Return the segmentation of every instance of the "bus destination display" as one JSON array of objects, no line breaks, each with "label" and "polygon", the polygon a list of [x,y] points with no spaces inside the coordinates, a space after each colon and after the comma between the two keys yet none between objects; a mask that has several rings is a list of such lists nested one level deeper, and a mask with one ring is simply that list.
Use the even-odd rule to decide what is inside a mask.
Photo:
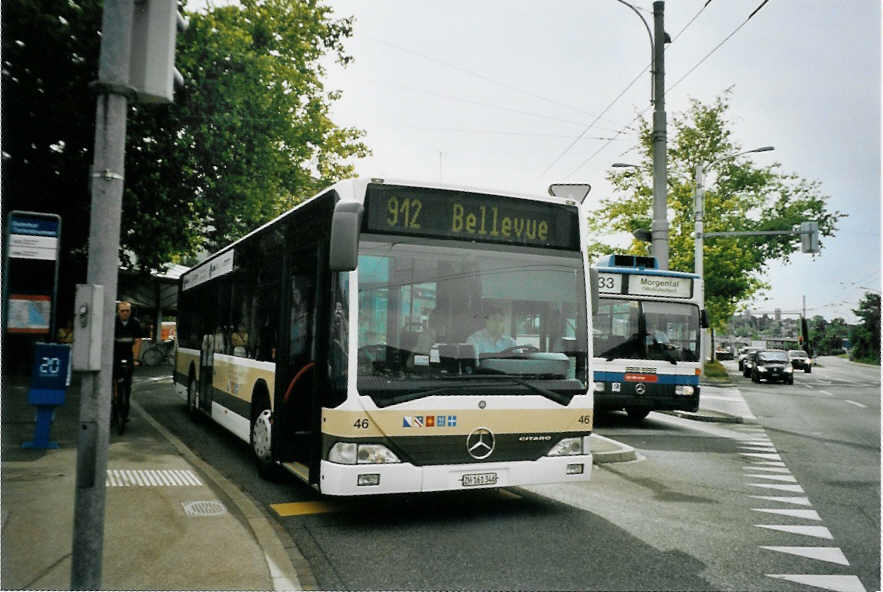
[{"label": "bus destination display", "polygon": [[467,192],[370,184],[367,190],[363,228],[365,232],[401,234],[515,244],[525,246],[538,246],[569,249],[579,249],[577,208],[538,202],[529,203],[501,196],[477,194]]}]

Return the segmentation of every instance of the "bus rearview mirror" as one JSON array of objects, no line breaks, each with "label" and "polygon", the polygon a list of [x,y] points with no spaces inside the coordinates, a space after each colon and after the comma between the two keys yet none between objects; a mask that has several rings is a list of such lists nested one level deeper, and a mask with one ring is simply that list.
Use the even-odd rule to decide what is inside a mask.
[{"label": "bus rearview mirror", "polygon": [[332,219],[329,256],[329,266],[331,271],[352,271],[356,269],[358,258],[358,246],[362,217],[364,209],[362,204],[354,202],[338,202],[335,207]]},{"label": "bus rearview mirror", "polygon": [[708,318],[706,309],[701,309],[700,312],[700,327],[706,330],[709,326]]},{"label": "bus rearview mirror", "polygon": [[599,283],[600,279],[599,272],[595,267],[589,267],[590,288],[591,310],[593,316],[597,315],[599,304]]}]

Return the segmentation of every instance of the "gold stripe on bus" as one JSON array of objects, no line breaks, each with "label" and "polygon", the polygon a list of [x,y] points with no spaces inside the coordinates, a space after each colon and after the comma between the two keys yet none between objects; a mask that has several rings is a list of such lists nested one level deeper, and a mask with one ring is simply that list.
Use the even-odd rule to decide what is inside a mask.
[{"label": "gold stripe on bus", "polygon": [[179,348],[177,352],[176,361],[176,371],[184,376],[188,375],[191,362],[198,370],[199,360],[199,354],[183,351]]},{"label": "gold stripe on bus", "polygon": [[251,402],[255,384],[261,379],[266,382],[271,398],[274,391],[274,372],[270,370],[255,368],[245,363],[237,363],[237,358],[223,359],[215,358],[213,367],[212,384],[214,388],[246,402]]},{"label": "gold stripe on bus", "polygon": [[[478,427],[486,427],[497,433],[585,432],[591,430],[593,425],[593,411],[584,409],[506,409],[464,410],[460,409],[434,410],[391,410],[347,411],[323,408],[322,433],[341,437],[401,436],[421,436],[466,434]],[[444,425],[440,425],[439,417],[444,417]],[[457,419],[450,426],[452,417]]]}]

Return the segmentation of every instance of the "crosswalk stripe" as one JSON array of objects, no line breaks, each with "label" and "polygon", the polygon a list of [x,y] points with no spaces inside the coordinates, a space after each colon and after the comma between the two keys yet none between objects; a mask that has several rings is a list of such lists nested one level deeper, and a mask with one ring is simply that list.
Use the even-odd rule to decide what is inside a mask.
[{"label": "crosswalk stripe", "polygon": [[767,460],[782,460],[778,453],[770,453],[748,452],[741,452],[738,454],[749,457]]},{"label": "crosswalk stripe", "polygon": [[827,528],[823,526],[791,525],[767,525],[755,524],[756,527],[780,531],[795,534],[832,540],[833,536]]},{"label": "crosswalk stripe", "polygon": [[[745,466],[751,467],[756,466],[765,466],[784,467],[786,466],[784,462],[780,461],[760,461],[754,460]],[[752,460],[751,458],[746,460]]]},{"label": "crosswalk stripe", "polygon": [[743,470],[748,471],[759,471],[775,473],[786,473],[790,474],[790,470],[785,467],[773,467],[759,466],[747,465],[743,466]]},{"label": "crosswalk stripe", "polygon": [[750,483],[747,485],[751,486],[790,492],[797,493],[804,493],[804,491],[799,484],[790,485],[769,483]]},{"label": "crosswalk stripe", "polygon": [[786,482],[793,483],[797,483],[797,480],[793,476],[789,475],[765,474],[748,474],[743,476],[747,478],[765,479],[769,480]]},{"label": "crosswalk stripe", "polygon": [[752,508],[753,511],[769,513],[794,517],[809,520],[821,521],[821,518],[815,510],[776,509]]},{"label": "crosswalk stripe", "polygon": [[809,558],[847,566],[850,564],[839,547],[810,547],[788,546],[761,546],[760,548]]},{"label": "crosswalk stripe", "polygon": [[751,495],[749,497],[771,501],[807,506],[811,505],[808,497],[794,496],[773,496]]},{"label": "crosswalk stripe", "polygon": [[768,577],[776,578],[820,588],[831,590],[838,592],[866,592],[865,588],[859,579],[853,575],[815,575],[793,574],[767,574]]}]

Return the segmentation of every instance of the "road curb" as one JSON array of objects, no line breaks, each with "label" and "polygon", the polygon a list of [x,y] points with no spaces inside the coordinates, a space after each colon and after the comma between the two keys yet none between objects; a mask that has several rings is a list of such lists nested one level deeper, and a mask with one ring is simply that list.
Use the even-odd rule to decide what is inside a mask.
[{"label": "road curb", "polygon": [[[637,454],[634,448],[625,444],[600,435],[594,432],[590,437],[595,441],[592,446],[593,464],[604,464],[608,463],[633,461],[637,459]],[[596,443],[600,449],[596,450]]]},{"label": "road curb", "polygon": [[243,515],[248,526],[264,554],[270,576],[276,591],[287,590],[303,590],[298,575],[282,542],[270,521],[247,495],[194,453],[179,439],[158,422],[133,399],[129,405],[153,427],[192,465],[224,493]]}]

